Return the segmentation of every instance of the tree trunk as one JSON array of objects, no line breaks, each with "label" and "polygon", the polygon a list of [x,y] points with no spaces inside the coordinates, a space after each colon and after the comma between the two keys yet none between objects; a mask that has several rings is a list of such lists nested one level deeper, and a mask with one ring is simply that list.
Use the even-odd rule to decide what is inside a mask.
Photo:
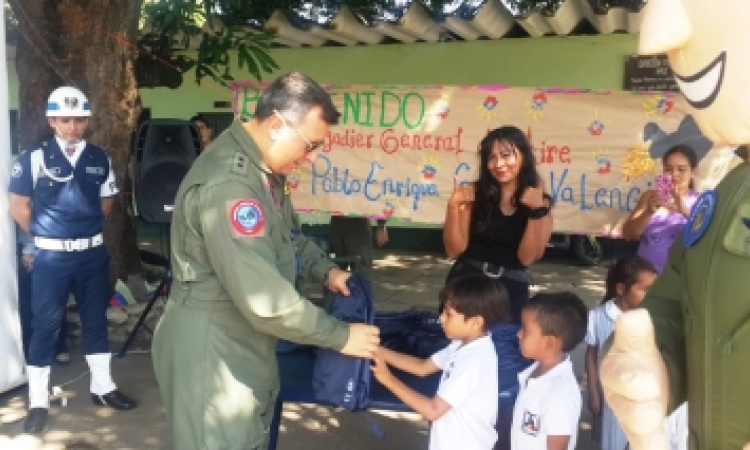
[{"label": "tree trunk", "polygon": [[72,85],[82,90],[87,96],[91,105],[92,114],[86,140],[106,150],[111,159],[121,193],[115,199],[114,206],[105,226],[105,240],[111,255],[111,275],[127,281],[127,274],[142,274],[133,220],[127,204],[130,200],[129,193],[122,192],[130,159],[130,141],[141,107],[133,68],[136,35],[143,0],[10,0],[14,15],[19,21],[19,40],[16,56],[16,66],[19,80],[20,138],[22,148],[27,149],[51,133],[45,115],[47,98],[55,88],[65,85]]}]

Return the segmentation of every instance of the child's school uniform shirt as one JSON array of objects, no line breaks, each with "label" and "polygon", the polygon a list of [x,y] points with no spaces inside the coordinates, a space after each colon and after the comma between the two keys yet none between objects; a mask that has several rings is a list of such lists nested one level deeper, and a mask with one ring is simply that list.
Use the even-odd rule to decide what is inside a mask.
[{"label": "child's school uniform shirt", "polygon": [[[589,316],[587,332],[585,339],[586,344],[598,348],[598,362],[600,362],[603,356],[602,347],[614,331],[614,325],[617,318],[622,312],[612,299],[596,307],[589,312]],[[625,434],[603,395],[601,395],[602,406],[601,419],[601,434],[599,443],[602,450],[624,450],[628,442]]]},{"label": "child's school uniform shirt", "polygon": [[[600,350],[603,345],[614,331],[614,324],[617,318],[622,313],[619,307],[615,304],[614,300],[610,300],[596,307],[589,312],[589,317],[587,331],[585,341],[589,346],[596,346]],[[602,356],[600,352],[599,356],[600,360]]]},{"label": "child's school uniform shirt", "polygon": [[432,423],[429,445],[429,450],[492,450],[497,439],[495,427],[498,408],[498,363],[494,345],[489,335],[462,346],[462,341],[456,340],[440,351],[431,356],[431,360],[443,371],[437,395],[452,406],[442,417]]},{"label": "child's school uniform shirt", "polygon": [[570,435],[568,450],[575,450],[582,400],[579,386],[574,374],[571,359],[567,357],[545,374],[537,378],[529,378],[538,365],[538,361],[518,374],[520,389],[514,408],[511,432],[511,450],[547,450],[547,436],[558,435]]}]

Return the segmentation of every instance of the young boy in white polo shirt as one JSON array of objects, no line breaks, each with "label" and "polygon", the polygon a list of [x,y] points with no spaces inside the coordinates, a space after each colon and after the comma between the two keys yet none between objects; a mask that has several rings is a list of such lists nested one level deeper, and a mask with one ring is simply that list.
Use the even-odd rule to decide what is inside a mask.
[{"label": "young boy in white polo shirt", "polygon": [[588,309],[579,297],[569,292],[539,293],[529,300],[522,310],[521,327],[518,333],[520,349],[524,356],[536,362],[518,375],[520,390],[514,408],[511,436],[511,450],[575,450],[578,426],[581,410],[581,394],[568,353],[574,349],[583,339],[587,330]]},{"label": "young boy in white polo shirt", "polygon": [[[376,354],[372,371],[380,383],[391,391],[405,403],[432,423],[429,445],[429,450],[491,450],[497,439],[495,427],[498,404],[498,364],[494,344],[486,330],[508,318],[508,295],[504,287],[486,276],[471,276],[452,280],[440,292],[441,324],[446,336],[453,341],[447,347],[425,360],[382,348]],[[442,370],[443,374],[436,395],[431,398],[414,391],[391,374],[388,364],[409,373],[423,377]]]}]

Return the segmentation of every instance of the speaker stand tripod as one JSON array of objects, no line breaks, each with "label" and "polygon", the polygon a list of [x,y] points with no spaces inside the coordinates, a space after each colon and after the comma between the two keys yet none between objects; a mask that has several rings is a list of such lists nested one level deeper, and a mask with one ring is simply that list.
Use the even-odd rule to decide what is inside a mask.
[{"label": "speaker stand tripod", "polygon": [[[169,237],[169,231],[167,231],[167,255],[169,255],[166,259],[158,257],[159,261],[152,265],[158,265],[164,268],[165,272],[156,288],[152,293],[147,304],[123,345],[116,355],[119,358],[123,358],[126,354],[130,346],[137,336],[141,328],[145,328],[153,337],[154,332],[145,323],[145,322],[155,303],[162,296],[166,299],[169,295],[171,287],[172,277],[170,258]],[[142,255],[142,261],[147,262],[144,257]],[[169,230],[169,224],[167,224],[167,230]]]}]

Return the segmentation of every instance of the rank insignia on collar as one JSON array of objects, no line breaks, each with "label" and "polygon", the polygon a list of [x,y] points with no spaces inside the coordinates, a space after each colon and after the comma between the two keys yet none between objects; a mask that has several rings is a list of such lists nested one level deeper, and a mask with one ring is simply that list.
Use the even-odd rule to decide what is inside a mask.
[{"label": "rank insignia on collar", "polygon": [[234,155],[232,164],[231,168],[231,172],[240,175],[248,175],[248,168],[249,162],[246,155],[245,155],[237,151]]},{"label": "rank insignia on collar", "polygon": [[684,229],[683,236],[683,241],[686,248],[693,246],[703,235],[707,230],[715,212],[717,200],[716,191],[710,190],[703,193],[698,199],[694,205]]}]

